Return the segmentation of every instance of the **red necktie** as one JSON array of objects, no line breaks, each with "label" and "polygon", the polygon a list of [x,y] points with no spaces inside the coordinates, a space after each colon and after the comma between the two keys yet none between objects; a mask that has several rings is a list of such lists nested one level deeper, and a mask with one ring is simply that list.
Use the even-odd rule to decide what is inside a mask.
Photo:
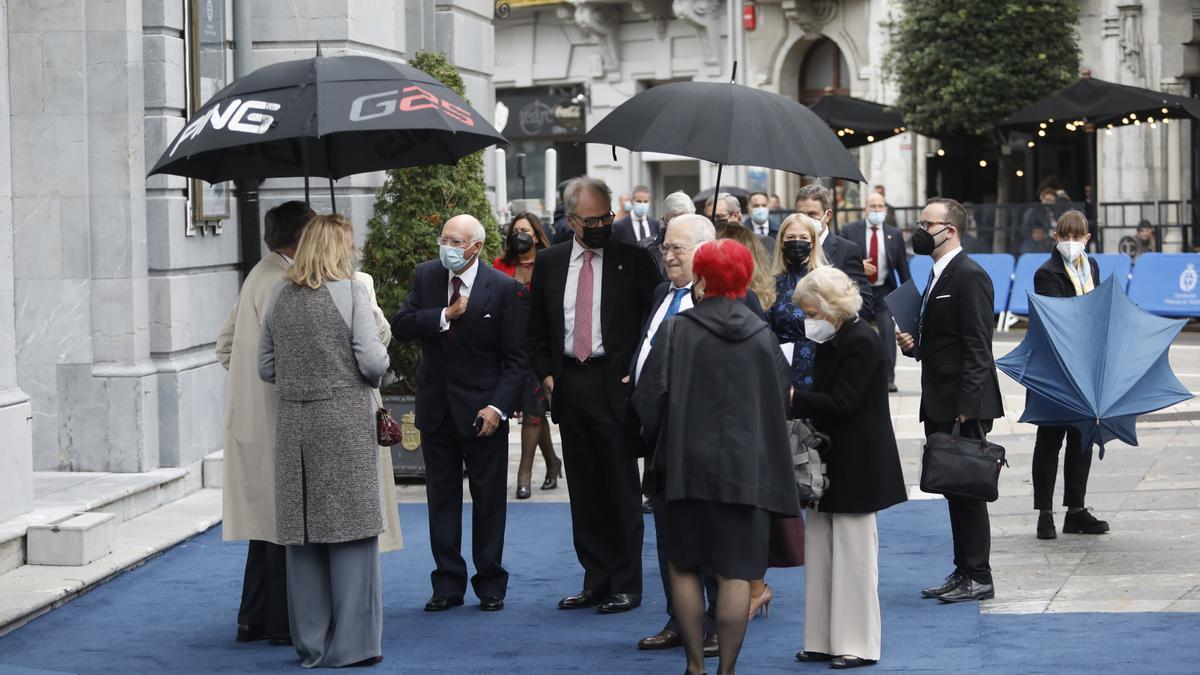
[{"label": "red necktie", "polygon": [[572,344],[576,359],[582,364],[590,358],[592,351],[592,306],[594,275],[591,263],[594,253],[586,249],[583,254],[583,262],[578,279]]},{"label": "red necktie", "polygon": [[868,281],[872,284],[876,283],[878,276],[879,259],[878,242],[878,230],[877,226],[871,226],[871,238],[869,248],[869,259],[875,267],[876,271],[868,275]]},{"label": "red necktie", "polygon": [[[452,306],[460,299],[462,280],[457,276],[452,276],[452,294],[450,298],[448,306]],[[450,341],[455,341],[457,337],[460,323],[458,319],[453,319],[449,321],[450,326],[448,332],[448,337]]]}]

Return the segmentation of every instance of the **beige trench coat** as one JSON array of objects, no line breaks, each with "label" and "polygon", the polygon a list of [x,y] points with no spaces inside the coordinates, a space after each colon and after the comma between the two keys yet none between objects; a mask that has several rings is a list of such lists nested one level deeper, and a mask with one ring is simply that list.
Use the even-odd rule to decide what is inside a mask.
[{"label": "beige trench coat", "polygon": [[[271,252],[253,268],[243,284],[238,300],[217,337],[216,356],[229,373],[226,406],[223,506],[223,539],[228,540],[259,540],[278,543],[275,506],[275,464],[274,445],[276,434],[277,407],[274,386],[260,380],[257,371],[257,359],[262,317],[272,290],[283,278],[289,264],[280,254]],[[385,517],[385,532],[379,536],[380,551],[400,550],[403,544],[396,502],[390,448],[379,448],[380,503]],[[357,272],[356,277],[370,292],[381,340],[386,346],[391,340],[390,326],[376,302],[373,281],[369,275]]]}]

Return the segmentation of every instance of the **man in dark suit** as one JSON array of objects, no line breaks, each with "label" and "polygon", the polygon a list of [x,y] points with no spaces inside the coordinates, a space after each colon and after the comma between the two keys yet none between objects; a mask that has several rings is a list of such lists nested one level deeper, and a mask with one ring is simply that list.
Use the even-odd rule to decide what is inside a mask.
[{"label": "man in dark suit", "polygon": [[750,213],[743,221],[743,225],[760,236],[768,237],[773,240],[777,235],[781,222],[780,214],[771,212],[769,205],[769,196],[763,192],[754,192],[749,195],[748,202]]},{"label": "man in dark suit", "polygon": [[[718,230],[724,225],[739,226],[742,222],[742,216],[738,199],[730,193],[722,193],[717,196],[715,207],[715,214],[712,219],[713,223]],[[768,235],[755,234],[766,252],[769,260],[773,260],[776,246],[775,239]],[[705,204],[703,215],[707,217],[714,212],[714,200],[710,197]]]},{"label": "man in dark suit", "polygon": [[842,237],[862,247],[866,254],[863,264],[866,277],[871,289],[875,314],[874,322],[883,342],[889,392],[896,392],[894,372],[896,360],[896,347],[894,340],[895,323],[884,298],[902,284],[908,281],[910,277],[907,255],[903,238],[898,228],[886,225],[887,208],[883,195],[874,191],[867,196],[864,219],[849,223],[842,228]]},{"label": "man in dark suit", "polygon": [[863,301],[859,314],[864,319],[871,320],[874,316],[874,296],[864,271],[862,251],[858,244],[833,234],[830,229],[833,213],[833,197],[828,189],[818,184],[810,184],[803,187],[798,191],[795,202],[795,210],[821,222],[822,228],[819,234],[821,250],[827,260],[833,265],[848,275],[858,285]]},{"label": "man in dark suit", "polygon": [[[993,420],[1004,415],[993,358],[993,287],[988,274],[963,251],[960,235],[966,224],[967,213],[961,204],[951,199],[935,198],[928,201],[912,240],[916,254],[933,256],[934,263],[922,302],[918,336],[896,331],[897,343],[904,354],[919,359],[922,371],[922,394],[919,414],[927,437],[938,432],[950,433],[955,423],[960,423],[962,436],[976,438],[991,430]],[[955,569],[942,585],[922,590],[922,595],[949,603],[994,598],[990,561],[990,527],[986,501],[947,496],[953,538]]]},{"label": "man in dark suit", "polygon": [[463,214],[446,221],[439,239],[439,259],[418,264],[406,303],[391,322],[396,339],[421,343],[422,356],[417,375],[416,426],[422,433],[431,546],[436,568],[431,575],[433,595],[424,610],[439,611],[463,604],[468,570],[460,551],[462,523],[462,478],[464,462],[472,500],[472,548],[476,573],[470,581],[484,611],[502,610],[508,579],[502,560],[506,514],[506,487],[508,464],[508,413],[516,410],[528,370],[517,282],[479,261],[486,233],[477,218]]},{"label": "man in dark suit", "polygon": [[649,239],[655,238],[662,226],[662,222],[650,216],[651,192],[647,186],[639,185],[633,190],[632,209],[628,216],[613,223],[612,237],[628,243],[636,243]]},{"label": "man in dark suit", "polygon": [[598,606],[601,613],[622,612],[640,606],[642,586],[641,551],[644,530],[636,460],[627,451],[623,424],[629,388],[629,367],[654,289],[662,280],[646,249],[612,239],[611,191],[602,180],[585,176],[572,180],[564,192],[564,204],[575,239],[539,251],[532,278],[528,335],[532,367],[549,394],[552,414],[560,429],[569,489],[575,550],[585,573],[581,592],[559,601],[561,610]]}]

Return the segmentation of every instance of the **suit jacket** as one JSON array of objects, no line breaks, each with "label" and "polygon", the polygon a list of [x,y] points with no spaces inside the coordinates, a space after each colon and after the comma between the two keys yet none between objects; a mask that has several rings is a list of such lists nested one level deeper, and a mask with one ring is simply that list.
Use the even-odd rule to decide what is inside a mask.
[{"label": "suit jacket", "polygon": [[[473,424],[478,411],[490,405],[506,413],[517,408],[528,371],[523,332],[522,311],[518,298],[518,282],[480,262],[465,314],[461,317],[457,339],[451,343],[448,332],[440,331],[440,314],[448,303],[449,272],[435,259],[417,265],[410,292],[402,308],[392,320],[393,333],[399,341],[421,342],[422,356],[417,372],[416,425],[423,432],[434,432],[449,412],[456,432],[468,438],[475,438]],[[507,426],[502,424],[497,433],[507,433]]]},{"label": "suit jacket", "polygon": [[[601,332],[605,355],[604,365],[607,397],[618,420],[623,419],[629,384],[620,381],[628,375],[631,358],[641,339],[640,329],[649,311],[653,292],[662,280],[659,271],[644,248],[612,239],[605,248],[602,259],[601,306]],[[561,375],[564,356],[565,324],[563,302],[573,242],[569,241],[539,250],[532,278],[528,334],[529,352],[533,370],[539,381],[550,375],[557,380]]]},{"label": "suit jacket", "polygon": [[856,243],[830,232],[821,246],[826,259],[833,265],[848,275],[858,285],[863,302],[859,315],[869,320],[874,318],[874,296],[863,268],[863,259],[860,246]]},{"label": "suit jacket", "polygon": [[646,220],[650,230],[649,236],[640,238],[635,235],[633,227],[633,218],[631,214],[613,223],[613,237],[621,241],[629,243],[636,243],[642,239],[654,237],[662,226],[661,220],[648,216]]},{"label": "suit jacket", "polygon": [[[1050,297],[1076,297],[1075,287],[1070,278],[1063,259],[1056,251],[1039,268],[1035,273],[1034,280],[1034,292],[1039,295]],[[1100,283],[1100,276],[1098,264],[1094,259],[1089,257],[1088,261],[1094,286],[1099,287]]]},{"label": "suit jacket", "polygon": [[[781,224],[782,220],[779,214],[771,213],[768,218],[768,233],[769,237],[774,238],[777,234]],[[743,226],[757,233],[755,229],[750,216],[746,216],[742,222]]]},{"label": "suit jacket", "polygon": [[[888,276],[884,281],[883,288],[885,292],[889,292],[909,280],[910,274],[907,254],[902,234],[898,228],[890,226],[885,223],[883,227],[884,235],[884,249],[883,254],[886,258],[888,269]],[[861,246],[867,246],[866,240],[868,228],[866,221],[860,220],[846,224],[841,230],[841,237]],[[869,247],[862,250],[865,256],[869,251]]]},{"label": "suit jacket", "polygon": [[988,420],[1004,416],[992,352],[993,322],[993,288],[989,275],[963,250],[953,258],[930,291],[920,329],[917,354],[922,364],[922,393],[919,419],[935,422],[953,422],[959,415]]}]

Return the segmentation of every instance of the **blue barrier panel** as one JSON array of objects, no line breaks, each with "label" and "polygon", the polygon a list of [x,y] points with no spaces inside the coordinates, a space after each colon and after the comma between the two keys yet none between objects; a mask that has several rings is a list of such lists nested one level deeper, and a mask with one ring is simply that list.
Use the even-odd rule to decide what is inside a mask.
[{"label": "blue barrier panel", "polygon": [[1128,290],[1133,262],[1132,258],[1127,254],[1119,253],[1089,255],[1098,263],[1101,283],[1110,276],[1115,274],[1122,289]]},{"label": "blue barrier panel", "polygon": [[971,258],[981,266],[991,279],[993,285],[994,299],[994,314],[1000,314],[1006,311],[1009,299],[1015,262],[1011,254],[1004,253],[992,254],[971,254]]},{"label": "blue barrier panel", "polygon": [[909,264],[911,277],[919,293],[923,294],[927,283],[929,274],[933,266],[933,261],[931,256],[923,255],[914,255],[909,260]]},{"label": "blue barrier panel", "polygon": [[1146,253],[1139,256],[1135,273],[1129,287],[1129,297],[1143,309],[1157,315],[1175,317],[1200,317],[1200,254],[1176,254]]},{"label": "blue barrier panel", "polygon": [[1016,264],[1012,291],[1008,309],[1009,313],[1021,316],[1028,316],[1029,310],[1028,293],[1034,292],[1034,276],[1039,267],[1049,259],[1051,255],[1044,253],[1027,253],[1020,256]]}]

